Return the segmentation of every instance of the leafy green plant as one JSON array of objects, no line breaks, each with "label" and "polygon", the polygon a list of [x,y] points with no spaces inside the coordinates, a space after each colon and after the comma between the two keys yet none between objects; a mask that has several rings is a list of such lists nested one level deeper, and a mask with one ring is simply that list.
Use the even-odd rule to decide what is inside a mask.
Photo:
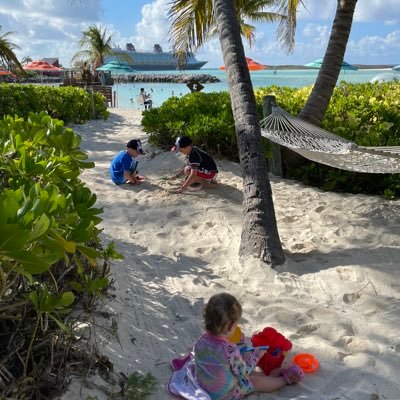
[{"label": "leafy green plant", "polygon": [[157,385],[157,381],[150,373],[142,374],[138,372],[133,372],[128,378],[125,384],[125,388],[124,392],[127,399],[130,400],[144,400],[148,398],[154,392]]},{"label": "leafy green plant", "polygon": [[[36,312],[36,320],[34,326],[34,328],[28,348],[25,361],[23,375],[25,377],[27,372],[28,364],[32,349],[33,343],[36,337],[40,321],[42,321],[42,329],[43,333],[47,329],[47,318],[51,318],[59,327],[63,331],[71,334],[70,329],[60,320],[59,313],[68,311],[68,307],[74,302],[74,296],[72,292],[65,292],[61,294],[55,295],[50,294],[46,285],[44,285],[40,290],[29,292],[29,298],[33,305]],[[44,325],[43,323],[43,316],[46,322]]]},{"label": "leafy green plant", "polygon": [[[38,392],[26,393],[27,388],[18,384],[19,378],[27,377],[39,383],[41,373],[47,373],[50,367],[58,368],[56,363],[38,368],[57,348],[56,341],[62,354],[69,354],[65,349],[71,330],[66,320],[72,303],[89,297],[92,302],[105,291],[109,282],[109,261],[114,257],[120,258],[113,242],[103,248],[99,236],[99,228],[101,209],[95,207],[96,197],[79,178],[81,171],[94,166],[80,148],[80,137],[69,128],[65,128],[63,121],[52,119],[46,112],[32,113],[26,118],[8,116],[0,120],[0,289],[2,332],[0,352],[4,361],[1,367],[13,371],[7,375],[16,378],[8,382],[2,394],[16,398],[40,398],[41,384],[34,385]],[[12,351],[14,344],[18,346],[18,352]],[[81,286],[74,286],[73,282],[79,282]],[[66,379],[57,373],[58,379]]]},{"label": "leafy green plant", "polygon": [[62,87],[29,85],[7,84],[0,84],[0,118],[9,115],[14,116],[27,117],[30,112],[39,113],[43,111],[47,112],[51,117],[60,119],[67,123],[73,122],[80,123],[95,118],[101,118],[106,119],[109,115],[105,101],[104,96],[97,92],[93,93],[93,104],[96,115],[92,115],[91,95],[81,88],[75,87]]},{"label": "leafy green plant", "polygon": [[[364,146],[398,146],[400,142],[400,85],[397,81],[378,84],[365,83],[361,84],[352,84],[342,81],[335,90],[322,125],[324,129]],[[400,174],[380,174],[378,180],[375,174],[357,173],[340,170],[306,161],[304,165],[284,171],[284,176],[297,179],[311,185],[317,186],[325,190],[344,191],[352,193],[359,193],[380,194],[388,198],[400,197]],[[312,88],[308,87],[298,89],[272,86],[256,90],[256,96],[260,118],[262,117],[262,98],[266,95],[275,95],[279,105],[293,115],[298,115],[306,101]]]},{"label": "leafy green plant", "polygon": [[201,146],[209,152],[234,159],[238,160],[237,142],[229,96],[228,92],[216,93],[206,93],[194,92],[179,98],[173,97],[164,102],[160,108],[154,108],[143,113],[142,125],[147,133],[149,133],[149,142],[160,147],[168,148],[174,144],[177,136],[187,135],[191,137],[197,146]]},{"label": "leafy green plant", "polygon": [[[143,113],[142,125],[149,136],[149,142],[160,147],[168,148],[173,145],[177,136],[189,134],[197,145],[203,147],[208,151],[238,161],[238,155],[236,137],[228,92],[222,93],[192,93],[180,98],[174,97],[167,100],[162,106]],[[377,84],[351,84],[342,81],[334,92],[322,126],[329,131],[364,146],[400,146],[400,83],[392,82]],[[400,174],[380,175],[380,179],[376,179],[376,175],[355,173],[335,169],[306,161],[303,166],[284,170],[285,177],[298,179],[308,184],[320,187],[327,190],[345,191],[355,193],[383,194],[387,199],[400,196]],[[298,115],[305,103],[311,91],[311,87],[295,88],[269,86],[255,91],[258,114],[262,119],[262,98],[267,95],[274,95],[279,105],[293,115]],[[270,147],[267,141],[263,140],[266,157],[270,157]]]}]

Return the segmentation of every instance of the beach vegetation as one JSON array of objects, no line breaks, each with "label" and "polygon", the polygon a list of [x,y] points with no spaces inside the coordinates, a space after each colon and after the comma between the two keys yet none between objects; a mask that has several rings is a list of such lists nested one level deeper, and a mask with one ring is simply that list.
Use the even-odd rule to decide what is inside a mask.
[{"label": "beach vegetation", "polygon": [[82,49],[76,53],[72,58],[71,63],[78,61],[86,61],[91,67],[92,72],[97,76],[96,68],[97,68],[103,65],[106,57],[114,55],[129,63],[133,62],[128,55],[117,53],[113,50],[113,46],[112,35],[108,35],[107,28],[103,28],[100,26],[92,25],[82,32],[82,36],[79,42],[79,47]]},{"label": "beach vegetation", "polygon": [[29,56],[24,56],[21,60],[21,64],[23,64],[24,65],[29,63],[33,61],[33,59]]},{"label": "beach vegetation", "polygon": [[[335,89],[321,126],[328,131],[363,146],[379,147],[384,146],[400,146],[400,84],[396,82],[351,84],[343,81]],[[342,191],[352,193],[379,194],[389,199],[400,196],[400,174],[379,174],[379,180],[376,174],[360,173],[341,170],[305,160],[302,165],[287,168],[284,172],[285,177],[297,179],[307,184],[319,187],[325,190]],[[256,95],[260,117],[262,113],[262,97],[267,94],[272,94],[276,96],[278,105],[293,115],[298,115],[308,97],[312,87],[297,89],[285,87],[272,86],[257,90]]]},{"label": "beach vegetation", "polygon": [[14,50],[20,48],[16,44],[12,43],[10,38],[14,32],[8,32],[2,33],[2,28],[0,25],[0,64],[4,64],[9,70],[20,73],[24,74],[24,71],[20,62],[14,51]]},{"label": "beach vegetation", "polygon": [[6,116],[0,122],[0,282],[0,324],[1,328],[0,355],[1,361],[0,392],[5,398],[22,399],[50,398],[66,387],[72,364],[84,368],[82,363],[76,360],[91,360],[88,351],[79,346],[73,334],[75,322],[70,312],[73,307],[85,310],[94,304],[95,300],[104,295],[110,285],[109,266],[110,259],[120,257],[113,244],[104,247],[100,240],[101,209],[95,207],[96,197],[80,178],[80,172],[95,166],[80,148],[80,137],[64,125],[63,121],[54,119],[44,112],[37,114],[31,112],[27,118]]},{"label": "beach vegetation", "polygon": [[173,97],[164,102],[159,108],[154,108],[144,113],[142,121],[142,125],[144,129],[149,135],[149,143],[167,149],[175,142],[177,137],[185,135],[190,136],[194,142],[210,153],[238,161],[237,141],[235,132],[234,121],[228,92],[216,93],[207,93],[195,92],[181,97]]},{"label": "beach vegetation", "polygon": [[[167,149],[174,143],[177,136],[188,135],[192,137],[197,145],[212,153],[235,161],[239,161],[239,155],[230,98],[228,92],[212,93],[199,93],[170,98],[159,107],[143,113],[142,125],[149,136],[149,143]],[[364,146],[400,146],[400,84],[396,82],[389,82],[377,84],[365,83],[352,84],[343,81],[336,87],[321,127],[328,131]],[[294,178],[307,184],[319,187],[325,190],[358,193],[379,194],[389,199],[400,196],[400,174],[380,174],[377,180],[375,174],[360,173],[340,170],[312,162],[304,159],[304,163],[298,166],[284,169],[284,178]],[[297,116],[306,102],[313,87],[296,88],[271,86],[255,90],[258,116],[262,119],[262,98],[267,95],[275,95],[278,105],[293,115]],[[262,139],[264,157],[270,157],[270,148],[266,139]]]},{"label": "beach vegetation", "polygon": [[315,83],[306,102],[299,115],[300,118],[318,126],[321,125],[335,89],[337,83],[345,53],[351,29],[357,0],[337,0],[337,6],[325,55]]},{"label": "beach vegetation", "polygon": [[127,400],[146,400],[155,390],[158,383],[154,376],[149,373],[143,374],[135,372],[129,375],[124,385],[124,395]]},{"label": "beach vegetation", "polygon": [[[285,259],[277,228],[276,219],[268,173],[261,140],[261,131],[257,115],[257,109],[241,37],[240,18],[239,10],[244,3],[240,0],[229,2],[218,0],[197,3],[178,0],[173,0],[171,4],[169,14],[172,21],[170,32],[173,49],[181,56],[200,47],[206,39],[212,25],[216,23],[227,76],[236,131],[239,156],[243,177],[243,200],[244,216],[239,255],[243,257],[255,256],[273,267],[283,263]],[[343,2],[338,0],[336,14],[327,50],[324,59],[324,63],[317,79],[318,84],[313,91],[310,101],[301,118],[317,123],[318,117],[322,121],[338,78],[346,47],[357,0]],[[301,0],[291,1],[272,2],[288,17],[278,36],[289,51],[293,48],[297,8],[304,4]],[[318,104],[319,95],[326,98]],[[332,74],[332,78],[327,77],[328,72]],[[333,63],[327,66],[328,61]]]},{"label": "beach vegetation", "polygon": [[106,119],[108,115],[107,107],[104,96],[96,92],[90,94],[84,89],[70,86],[60,87],[33,85],[3,84],[0,87],[0,118],[8,115],[26,117],[32,112],[37,113],[44,111],[48,113],[51,117],[62,120],[66,123],[82,123],[91,119],[101,118]]}]

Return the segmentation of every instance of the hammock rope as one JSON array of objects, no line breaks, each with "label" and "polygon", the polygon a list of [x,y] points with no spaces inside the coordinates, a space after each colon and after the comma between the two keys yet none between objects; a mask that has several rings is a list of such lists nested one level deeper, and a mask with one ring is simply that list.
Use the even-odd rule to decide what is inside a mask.
[{"label": "hammock rope", "polygon": [[291,149],[304,157],[313,161],[333,167],[350,171],[372,173],[400,173],[400,146],[367,147],[359,146],[355,143],[327,131],[291,115],[280,107],[273,106],[271,114],[265,118],[260,122],[262,135],[273,142]]}]

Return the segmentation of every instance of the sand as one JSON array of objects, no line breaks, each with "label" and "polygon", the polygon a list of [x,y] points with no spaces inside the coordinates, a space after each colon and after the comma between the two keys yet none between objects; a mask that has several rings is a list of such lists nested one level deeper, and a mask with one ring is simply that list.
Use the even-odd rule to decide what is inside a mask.
[{"label": "sand", "polygon": [[[271,177],[274,202],[280,236],[287,260],[285,264],[273,270],[256,260],[240,263],[238,257],[242,215],[241,204],[242,200],[240,166],[232,162],[218,160],[220,185],[217,189],[179,194],[172,193],[173,184],[161,178],[172,175],[183,163],[182,157],[174,153],[157,151],[149,146],[140,125],[141,112],[132,110],[112,109],[108,121],[93,121],[73,129],[82,136],[82,147],[96,164],[95,168],[84,172],[83,178],[98,197],[97,206],[104,208],[101,237],[105,243],[113,241],[126,259],[112,262],[113,298],[105,299],[102,308],[104,318],[98,316],[97,323],[107,325],[107,330],[95,326],[95,338],[100,350],[114,365],[114,373],[128,375],[136,371],[153,373],[159,383],[152,399],[167,399],[166,384],[171,375],[169,361],[174,357],[187,353],[202,330],[201,312],[207,299],[217,292],[228,291],[241,300],[244,310],[241,328],[248,335],[267,326],[273,326],[293,342],[293,350],[288,354],[286,363],[298,352],[309,352],[318,358],[321,367],[298,385],[288,386],[273,394],[253,395],[248,399],[371,400],[400,400],[400,341],[398,332],[400,324],[400,202],[371,196],[329,193],[288,180]],[[131,138],[140,138],[149,153],[139,159],[139,172],[147,178],[142,185],[117,187],[111,183],[108,171],[110,160]],[[90,395],[99,400],[106,399],[106,395],[94,386],[89,387],[75,379],[63,399],[84,399]],[[90,380],[99,386],[108,386],[98,376]],[[109,391],[118,390],[108,384]]]}]

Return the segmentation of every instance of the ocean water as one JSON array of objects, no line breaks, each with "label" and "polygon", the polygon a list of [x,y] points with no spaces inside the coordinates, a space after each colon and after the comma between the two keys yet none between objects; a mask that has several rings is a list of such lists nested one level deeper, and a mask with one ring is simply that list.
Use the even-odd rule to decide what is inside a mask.
[{"label": "ocean water", "polygon": [[[183,83],[115,83],[113,89],[117,99],[117,106],[121,108],[128,108],[139,109],[143,108],[137,100],[140,88],[144,88],[146,92],[150,94],[153,101],[153,106],[158,107],[171,96],[182,96],[190,92],[189,88]],[[275,74],[273,70],[263,70],[250,72],[252,82],[254,89],[272,85],[294,87],[298,88],[312,85],[315,81],[319,70],[277,70]],[[180,74],[184,75],[201,74],[207,74],[215,76],[221,80],[221,82],[204,84],[203,93],[226,91],[228,90],[225,72],[218,69],[202,69],[197,71],[149,71],[148,74]],[[337,82],[344,81],[352,83],[361,83],[370,81],[373,77],[384,71],[382,70],[360,70],[356,71],[342,71]]]}]

